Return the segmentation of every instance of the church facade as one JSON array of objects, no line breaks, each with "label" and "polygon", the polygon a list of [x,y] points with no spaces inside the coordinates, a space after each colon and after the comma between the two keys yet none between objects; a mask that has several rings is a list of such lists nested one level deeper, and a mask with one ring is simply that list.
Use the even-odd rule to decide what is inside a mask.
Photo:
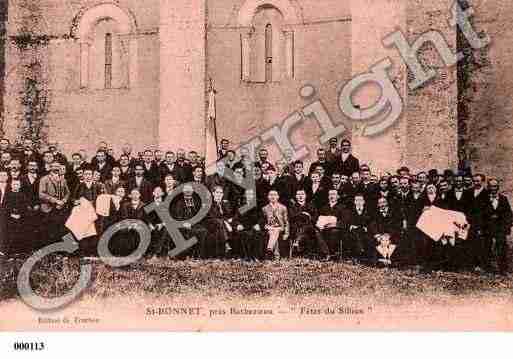
[{"label": "church facade", "polygon": [[[82,149],[92,154],[100,141],[107,141],[118,153],[123,143],[132,143],[136,151],[149,147],[165,150],[186,149],[204,151],[210,79],[216,88],[217,130],[220,138],[229,138],[236,148],[283,121],[315,100],[320,100],[335,124],[343,124],[348,130],[339,137],[352,139],[355,154],[379,172],[407,165],[413,169],[446,168],[457,169],[459,160],[469,159],[474,169],[511,179],[513,168],[510,163],[512,126],[511,76],[507,70],[512,58],[506,42],[513,37],[508,26],[513,7],[507,0],[457,1],[474,9],[473,24],[497,42],[486,49],[470,52],[473,60],[446,67],[434,47],[428,44],[418,51],[423,65],[436,70],[436,78],[414,91],[408,86],[409,72],[397,48],[383,44],[384,37],[400,30],[412,44],[421,34],[433,30],[439,32],[454,51],[465,45],[455,26],[449,23],[453,1],[442,0],[22,0],[3,0],[2,16],[5,34],[1,49],[4,60],[1,70],[2,98],[2,133],[13,142],[27,135],[46,143],[56,141],[66,154]],[[353,77],[369,72],[372,66],[385,59],[390,59],[389,75],[405,106],[398,121],[378,135],[366,136],[361,122],[347,118],[339,107],[339,92]],[[317,121],[307,118],[289,133],[294,146],[306,145],[314,157],[322,132]],[[363,109],[372,107],[380,97],[380,88],[370,85],[355,91],[352,100]],[[316,89],[312,98],[301,97],[300,91],[306,84]],[[270,140],[267,144],[276,159],[279,152],[277,144]]]}]

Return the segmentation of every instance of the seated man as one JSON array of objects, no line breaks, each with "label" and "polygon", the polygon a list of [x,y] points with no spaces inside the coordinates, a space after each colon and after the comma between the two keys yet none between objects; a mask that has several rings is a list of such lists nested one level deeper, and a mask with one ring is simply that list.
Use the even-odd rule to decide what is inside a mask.
[{"label": "seated man", "polygon": [[289,208],[291,232],[292,244],[292,249],[296,249],[300,255],[312,256],[318,253],[323,258],[327,257],[329,253],[328,246],[321,236],[316,235],[315,223],[317,222],[318,212],[316,208],[311,203],[307,203],[306,198],[306,189],[300,188],[296,190],[294,203]]},{"label": "seated man", "polygon": [[337,189],[330,189],[328,193],[328,204],[322,207],[319,212],[319,216],[316,225],[320,232],[321,239],[327,243],[329,251],[329,255],[333,256],[337,255],[342,256],[342,251],[343,239],[345,238],[347,231],[347,216],[346,211],[343,205],[339,203],[339,195]]},{"label": "seated man", "polygon": [[378,199],[377,206],[378,211],[372,221],[370,230],[371,236],[374,241],[373,245],[374,249],[371,258],[372,263],[379,262],[386,266],[391,266],[394,253],[399,241],[400,229],[400,222],[390,209],[388,200],[383,197]]},{"label": "seated man", "polygon": [[243,213],[238,211],[233,221],[233,225],[235,234],[233,238],[232,246],[233,254],[238,255],[247,260],[255,260],[262,259],[263,253],[263,225],[261,224],[262,218],[260,214],[260,210],[257,205],[257,201],[255,192],[252,188],[245,191],[244,205],[250,204],[251,209]]},{"label": "seated man", "polygon": [[215,185],[212,192],[213,201],[205,221],[205,225],[208,231],[207,243],[206,244],[207,258],[224,258],[227,250],[232,249],[229,245],[229,236],[233,230],[232,224],[233,220],[233,212],[230,203],[224,199],[224,191],[222,186]]},{"label": "seated man", "polygon": [[262,210],[264,218],[264,227],[268,235],[268,239],[266,253],[267,258],[272,259],[273,257],[278,259],[285,254],[289,254],[288,245],[289,234],[290,230],[288,216],[288,211],[286,207],[279,202],[279,193],[273,189],[268,194],[269,204],[265,206]]},{"label": "seated man", "polygon": [[357,193],[354,197],[354,202],[350,212],[349,221],[349,239],[348,244],[350,255],[355,259],[367,262],[371,259],[373,250],[369,235],[369,230],[371,218],[363,193]]},{"label": "seated man", "polygon": [[[151,245],[148,251],[148,254],[161,257],[165,257],[169,249],[169,236],[165,228],[165,225],[160,217],[158,216],[156,210],[147,215],[149,224],[149,227],[151,231]],[[157,207],[163,205],[164,201],[164,192],[160,186],[156,186],[153,191],[153,201]]]},{"label": "seated man", "polygon": [[176,221],[181,221],[182,225],[180,231],[187,240],[196,237],[199,243],[192,248],[193,256],[197,258],[207,258],[206,238],[208,233],[201,220],[197,223],[192,223],[191,221],[199,212],[202,206],[202,202],[199,196],[194,194],[194,190],[192,184],[188,183],[183,186],[183,194],[177,196],[171,203],[171,216]]}]

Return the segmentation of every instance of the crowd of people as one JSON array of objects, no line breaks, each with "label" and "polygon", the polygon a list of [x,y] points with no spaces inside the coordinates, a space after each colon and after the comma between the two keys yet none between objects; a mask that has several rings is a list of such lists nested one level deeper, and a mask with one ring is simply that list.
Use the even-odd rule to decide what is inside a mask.
[{"label": "crowd of people", "polygon": [[[237,258],[254,261],[300,256],[322,260],[345,259],[372,266],[418,267],[425,271],[444,270],[508,271],[508,243],[513,217],[507,197],[500,193],[499,180],[478,173],[431,170],[413,173],[406,167],[378,176],[353,155],[350,141],[345,139],[340,142],[334,138],[329,141],[328,147],[317,149],[317,159],[307,167],[301,160],[285,160],[271,161],[267,150],[261,147],[253,158],[245,147],[236,153],[225,138],[221,141],[215,174],[206,175],[204,161],[197,152],[148,150],[134,156],[130,145],[126,143],[117,159],[107,143],[101,142],[93,158],[88,160],[83,151],[73,153],[69,159],[52,144],[42,154],[35,149],[31,139],[15,146],[6,139],[0,139],[0,250],[5,257],[26,254],[60,240],[69,232],[65,224],[73,208],[85,199],[94,205],[99,195],[110,194],[109,214],[100,215],[95,223],[97,235],[80,240],[80,256],[97,256],[98,237],[112,225],[124,219],[136,219],[146,222],[152,234],[147,256],[167,256],[175,242],[157,212],[147,213],[143,208],[151,202],[158,206],[166,202],[167,196],[173,196],[168,209],[172,217],[181,223],[180,233],[187,239],[195,237],[199,242],[179,257],[212,258]],[[440,238],[431,238],[416,226],[423,213],[434,207],[463,213],[468,221],[467,236],[461,237],[459,233],[446,233]],[[113,254],[120,256],[128,255],[138,247],[138,236],[133,229],[117,232],[108,244]],[[204,185],[211,195],[212,203],[205,218],[190,223],[205,203],[194,189],[194,183]],[[177,195],[175,191],[182,184],[182,191]],[[240,211],[245,205],[249,211]]]}]

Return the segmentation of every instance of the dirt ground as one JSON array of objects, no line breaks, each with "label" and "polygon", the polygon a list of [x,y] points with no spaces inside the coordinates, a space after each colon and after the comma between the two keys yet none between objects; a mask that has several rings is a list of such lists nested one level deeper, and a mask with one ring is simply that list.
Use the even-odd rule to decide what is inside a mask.
[{"label": "dirt ground", "polygon": [[[405,270],[372,268],[347,262],[322,262],[299,259],[251,264],[235,261],[206,261],[144,260],[125,268],[112,268],[99,261],[93,262],[93,275],[89,286],[78,299],[62,309],[44,313],[30,308],[17,295],[16,282],[17,272],[23,263],[22,259],[2,263],[0,281],[0,330],[308,330],[511,330],[513,326],[513,276],[497,276],[484,274],[435,272],[423,275],[414,269]],[[79,259],[56,256],[44,259],[32,273],[31,282],[37,294],[46,297],[54,297],[66,292],[77,281],[79,270]]]}]

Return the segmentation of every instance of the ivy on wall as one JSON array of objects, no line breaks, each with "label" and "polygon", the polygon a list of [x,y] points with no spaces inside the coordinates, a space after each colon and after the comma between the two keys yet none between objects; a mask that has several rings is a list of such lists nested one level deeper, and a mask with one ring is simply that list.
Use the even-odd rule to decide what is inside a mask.
[{"label": "ivy on wall", "polygon": [[[458,26],[457,31],[457,45],[458,51],[463,53],[464,57],[458,62],[457,70],[458,84],[458,142],[460,169],[470,169],[472,161],[477,156],[476,147],[472,145],[471,121],[473,120],[472,111],[472,106],[475,101],[475,79],[480,75],[484,68],[490,65],[490,59],[486,48],[477,50],[473,49]],[[469,0],[458,0],[459,5],[463,11],[469,8],[470,4]],[[473,18],[470,18],[471,23]]]}]

